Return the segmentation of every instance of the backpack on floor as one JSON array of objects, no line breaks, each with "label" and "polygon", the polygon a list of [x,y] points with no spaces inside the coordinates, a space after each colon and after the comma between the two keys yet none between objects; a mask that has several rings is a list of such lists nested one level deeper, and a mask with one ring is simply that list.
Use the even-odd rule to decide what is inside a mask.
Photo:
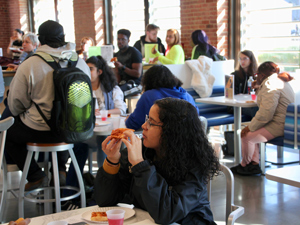
[{"label": "backpack on floor", "polygon": [[58,62],[56,62],[52,56],[43,52],[38,52],[33,55],[38,56],[54,69],[53,74],[53,78],[55,93],[55,95],[51,112],[51,117],[48,121],[38,105],[35,102],[37,109],[42,117],[48,125],[53,133],[65,142],[70,143],[82,142],[92,137],[95,123],[95,115],[93,95],[90,78],[83,71],[76,67],[78,59],[78,55],[73,52],[71,59],[68,60],[68,67],[62,69]]}]

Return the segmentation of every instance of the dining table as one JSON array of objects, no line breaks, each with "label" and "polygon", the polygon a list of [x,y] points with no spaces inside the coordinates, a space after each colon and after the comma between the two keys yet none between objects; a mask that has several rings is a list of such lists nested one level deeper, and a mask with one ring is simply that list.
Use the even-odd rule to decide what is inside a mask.
[{"label": "dining table", "polygon": [[[89,220],[92,211],[93,212],[102,211],[106,211],[110,209],[116,208],[125,210],[125,216],[124,225],[154,225],[156,224],[148,212],[138,208],[124,207],[117,207],[119,206],[111,207],[107,207],[91,206],[89,207],[83,208],[56,213],[35,217],[31,219],[30,225],[46,225],[50,222],[55,221],[67,221],[69,225],[75,224],[81,222],[86,222],[83,224],[109,224],[106,222],[96,223]],[[176,222],[171,225],[177,224]],[[6,225],[9,223],[5,223]]]},{"label": "dining table", "polygon": [[237,94],[239,95],[234,95],[234,97],[232,98],[228,98],[224,96],[213,97],[203,98],[199,98],[195,99],[195,102],[203,103],[220,105],[229,106],[233,107],[234,115],[234,157],[235,163],[240,163],[241,159],[241,135],[240,137],[241,131],[241,118],[242,120],[241,113],[241,109],[244,107],[253,107],[257,106],[257,103],[251,99],[251,95],[245,94]]},{"label": "dining table", "polygon": [[276,169],[268,170],[265,175],[267,179],[281,183],[286,184],[300,188],[300,165],[295,165],[297,166],[290,166]]}]

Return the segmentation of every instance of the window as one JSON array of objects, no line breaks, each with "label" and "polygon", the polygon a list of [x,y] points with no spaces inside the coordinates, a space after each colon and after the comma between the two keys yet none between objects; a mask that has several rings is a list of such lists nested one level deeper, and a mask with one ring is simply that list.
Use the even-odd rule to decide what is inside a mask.
[{"label": "window", "polygon": [[265,61],[272,61],[279,65],[284,71],[289,71],[294,72],[300,65],[299,59],[300,53],[300,0],[241,0],[241,22],[240,31],[241,37],[240,42],[241,46],[241,50],[246,50],[245,49],[253,51],[257,58],[259,64]]},{"label": "window", "polygon": [[64,39],[68,42],[75,42],[74,25],[74,21],[73,10],[69,10],[74,8],[73,7],[73,0],[57,0],[57,9],[55,6],[55,1],[45,0],[33,0],[32,10],[33,14],[34,28],[35,32],[38,33],[38,29],[40,25],[44,22],[48,20],[52,20],[57,21],[64,27],[64,31],[66,35]]},{"label": "window", "polygon": [[177,29],[180,33],[180,0],[149,0],[147,6],[145,5],[145,1],[139,0],[111,0],[112,12],[112,26],[113,40],[115,51],[118,51],[117,44],[117,31],[123,28],[127,29],[131,31],[130,45],[133,46],[135,42],[139,40],[141,36],[145,35],[145,18],[149,18],[149,23],[153,23],[160,27],[158,35],[166,47],[165,38],[167,29],[173,28]]}]

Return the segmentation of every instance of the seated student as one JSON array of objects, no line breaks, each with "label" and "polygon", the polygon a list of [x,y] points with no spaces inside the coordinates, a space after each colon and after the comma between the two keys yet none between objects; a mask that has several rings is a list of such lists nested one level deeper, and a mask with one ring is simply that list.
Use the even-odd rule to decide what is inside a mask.
[{"label": "seated student", "polygon": [[[215,224],[209,204],[206,185],[208,180],[218,173],[219,167],[219,162],[203,130],[195,107],[187,101],[173,98],[165,98],[156,101],[150,110],[149,115],[142,126],[143,130],[143,140],[141,140],[131,131],[123,132],[128,139],[124,138],[120,140],[114,139],[110,136],[102,143],[102,150],[108,155],[103,165],[98,171],[95,181],[95,197],[97,204],[101,207],[115,205],[120,202],[130,204],[147,211],[157,224],[169,224],[176,222],[183,225],[188,224]],[[126,145],[127,149],[119,150],[122,142]]]},{"label": "seated student", "polygon": [[80,50],[77,50],[76,52],[80,58],[82,58],[86,61],[88,55],[88,51],[89,47],[93,46],[95,45],[94,40],[90,37],[83,37],[80,42]]},{"label": "seated student", "polygon": [[[8,129],[6,138],[5,151],[19,168],[21,171],[23,169],[27,153],[26,146],[26,142],[53,143],[62,142],[52,132],[41,116],[33,102],[37,103],[45,115],[49,120],[54,98],[53,70],[44,60],[37,56],[32,56],[21,64],[14,77],[10,85],[10,91],[8,97],[8,105],[11,112],[15,117],[15,123]],[[54,21],[48,20],[40,25],[39,30],[39,40],[42,45],[37,51],[47,53],[60,63],[61,67],[66,67],[68,62],[67,59],[71,58],[75,49],[75,44],[65,42],[65,36],[63,28],[60,24]],[[28,182],[25,186],[25,191],[29,191],[47,184],[48,182],[46,175],[38,165],[35,160],[32,160],[29,169],[27,178]],[[65,182],[66,172],[66,164],[68,157],[68,152],[58,152],[58,163],[60,176]],[[80,68],[90,78],[90,72],[88,67],[84,61],[79,58],[76,67]]]},{"label": "seated student", "polygon": [[260,86],[258,87],[257,104],[259,109],[248,126],[243,129],[241,133],[242,143],[242,163],[231,168],[232,172],[242,175],[251,175],[260,174],[261,170],[259,166],[259,143],[267,141],[279,136],[282,136],[284,132],[284,128],[287,106],[294,101],[294,93],[292,88],[288,82],[293,79],[287,72],[280,73],[279,68],[274,62],[263,62],[258,68],[256,84]]},{"label": "seated student", "polygon": [[203,55],[213,59],[213,61],[226,60],[226,58],[225,57],[218,54],[219,52],[220,51],[213,46],[209,44],[208,36],[206,34],[203,30],[196,30],[192,33],[191,38],[190,45],[193,47],[191,59],[197,59],[200,57],[199,56]]},{"label": "seated student", "polygon": [[[34,54],[36,50],[39,45],[39,42],[38,37],[36,34],[29,32],[23,36],[23,41],[22,48],[23,46],[23,51],[20,57],[20,63],[21,63],[28,58]],[[8,64],[8,68],[11,68],[16,71],[19,65],[12,64]]]},{"label": "seated student", "polygon": [[[234,76],[234,90],[235,94],[247,94],[248,92],[248,82],[247,82],[250,76],[254,77],[255,79],[254,74],[256,73],[257,69],[257,62],[254,55],[252,51],[246,50],[243,51],[239,53],[239,64],[237,65],[237,69],[232,73]],[[258,107],[253,107],[249,108],[242,108],[242,113],[243,115],[247,115],[253,118],[258,109]],[[228,107],[228,111],[233,114],[233,109],[232,107]]]},{"label": "seated student", "polygon": [[167,29],[166,41],[167,45],[167,49],[165,55],[167,56],[160,55],[160,51],[159,53],[155,48],[155,45],[152,49],[152,53],[156,56],[153,60],[153,62],[159,61],[163,64],[184,64],[185,56],[183,49],[180,44],[180,39],[179,32],[175,29],[169,29],[168,31]]},{"label": "seated student", "polygon": [[192,104],[196,109],[198,114],[199,113],[198,109],[195,104],[194,100],[190,94],[185,91],[182,87],[182,82],[176,77],[172,73],[168,68],[162,65],[153,65],[144,75],[142,81],[143,93],[137,103],[136,107],[134,111],[127,119],[125,123],[127,128],[138,130],[144,122],[146,114],[147,116],[150,109],[156,100],[164,98],[169,97],[186,100]]},{"label": "seated student", "polygon": [[235,95],[236,94],[247,94],[248,92],[248,88],[247,81],[251,75],[254,79],[254,74],[256,73],[257,69],[257,62],[254,55],[252,51],[246,50],[243,51],[239,53],[239,64],[237,65],[237,69],[232,73],[234,76]]},{"label": "seated student", "polygon": [[[124,99],[124,95],[122,91],[118,85],[117,86],[117,81],[115,76],[113,72],[107,64],[105,60],[100,56],[93,56],[88,58],[86,62],[90,69],[91,73],[91,80],[93,91],[97,101],[98,107],[95,113],[96,115],[100,115],[99,110],[108,110],[108,113],[113,114],[126,114],[126,104],[123,99]],[[99,167],[102,165],[105,158],[103,151],[99,150],[97,156],[97,160]],[[105,137],[97,137],[97,142],[100,146]]]},{"label": "seated student", "polygon": [[[24,34],[24,32],[23,31],[19,29],[15,29],[13,32],[13,36],[10,37],[10,41],[8,46],[7,49],[7,54],[11,55],[12,57],[12,59],[19,59],[20,56],[22,52],[23,51],[19,49],[22,47],[22,37]],[[15,48],[15,50],[10,49],[12,48]]]},{"label": "seated student", "polygon": [[131,33],[129,30],[125,29],[121,29],[117,32],[118,36],[117,41],[118,41],[118,45],[119,51],[113,56],[117,57],[117,61],[114,62],[115,68],[115,73],[117,77],[117,80],[121,89],[124,91],[128,90],[127,89],[126,83],[130,80],[134,81],[135,84],[139,85],[141,80],[143,71],[142,64],[142,56],[141,54],[136,48],[129,46],[129,44]]},{"label": "seated student", "polygon": [[140,40],[136,41],[136,42],[134,45],[134,47],[140,51],[142,55],[143,58],[145,58],[145,44],[150,44],[157,43],[159,52],[165,54],[165,48],[161,41],[162,40],[158,37],[157,36],[158,31],[160,28],[154,24],[148,24],[146,27],[146,35],[140,37]]}]

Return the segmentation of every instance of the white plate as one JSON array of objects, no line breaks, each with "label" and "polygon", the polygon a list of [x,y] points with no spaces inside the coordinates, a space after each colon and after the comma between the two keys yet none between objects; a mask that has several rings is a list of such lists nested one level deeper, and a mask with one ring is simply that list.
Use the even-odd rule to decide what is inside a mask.
[{"label": "white plate", "polygon": [[107,121],[100,121],[98,119],[95,125],[96,127],[101,126],[105,126],[111,124],[111,122]]},{"label": "white plate", "polygon": [[93,223],[104,224],[108,224],[108,222],[106,221],[91,221],[91,213],[94,212],[105,212],[112,209],[123,209],[125,212],[124,220],[128,219],[135,215],[135,211],[133,209],[122,207],[101,207],[95,208],[94,209],[86,212],[82,214],[82,219],[83,219],[89,222]]}]

